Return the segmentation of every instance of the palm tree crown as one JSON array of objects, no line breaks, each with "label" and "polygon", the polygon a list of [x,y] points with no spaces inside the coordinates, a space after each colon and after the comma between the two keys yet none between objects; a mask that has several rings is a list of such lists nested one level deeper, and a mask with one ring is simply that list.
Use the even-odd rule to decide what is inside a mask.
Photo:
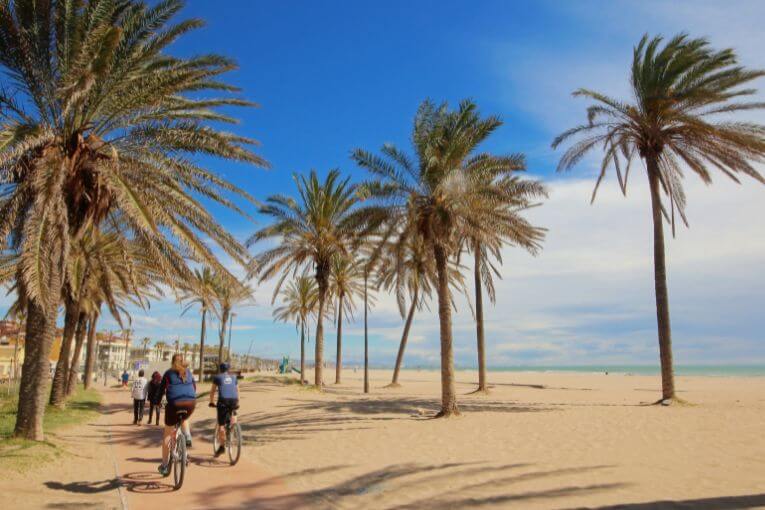
[{"label": "palm tree crown", "polygon": [[513,227],[508,223],[507,212],[495,205],[502,196],[492,188],[487,190],[486,183],[493,183],[517,168],[519,163],[517,155],[497,156],[475,151],[502,123],[494,116],[481,118],[474,103],[464,100],[456,111],[450,111],[446,104],[438,106],[426,100],[421,105],[415,117],[412,141],[417,158],[416,162],[394,146],[388,144],[382,147],[382,158],[359,149],[353,151],[353,160],[373,174],[375,179],[364,184],[362,189],[367,196],[379,202],[375,213],[384,226],[381,233],[382,242],[387,243],[391,239],[402,245],[414,238],[422,241],[433,254],[438,280],[439,313],[441,334],[442,388],[442,415],[458,414],[454,384],[449,279],[449,260],[460,251],[462,238],[486,238],[492,230],[510,235]]},{"label": "palm tree crown", "polygon": [[337,256],[347,256],[367,218],[365,209],[354,209],[359,200],[355,186],[351,185],[348,178],[342,179],[338,170],[331,170],[322,183],[313,169],[308,176],[294,176],[300,200],[282,195],[270,196],[259,212],[274,219],[273,223],[255,233],[248,241],[249,245],[268,239],[278,238],[279,244],[275,247],[266,250],[255,258],[260,282],[280,274],[274,292],[275,300],[286,277],[305,273],[313,267],[318,289],[318,306],[315,351],[315,383],[318,388],[322,386],[323,340],[323,322],[329,290],[329,281],[332,261]]},{"label": "palm tree crown", "polygon": [[588,89],[579,89],[573,94],[594,100],[594,104],[587,109],[588,122],[562,133],[552,142],[554,148],[572,139],[577,138],[560,159],[558,170],[567,170],[576,165],[587,152],[602,147],[604,154],[592,201],[609,167],[614,167],[621,190],[625,194],[632,161],[637,157],[655,165],[662,192],[669,200],[669,208],[662,204],[662,210],[674,225],[675,211],[687,223],[685,215],[686,198],[682,188],[682,163],[706,183],[711,183],[710,167],[716,169],[738,183],[737,173],[743,173],[765,184],[765,178],[752,166],[752,161],[761,161],[765,156],[765,127],[758,124],[730,120],[726,114],[764,108],[765,103],[742,100],[757,91],[743,86],[764,75],[765,71],[747,70],[739,65],[733,49],[714,51],[705,39],[690,39],[682,33],[660,47],[663,37],[650,38],[646,34],[634,49],[630,80],[633,97],[633,102],[624,102]]}]

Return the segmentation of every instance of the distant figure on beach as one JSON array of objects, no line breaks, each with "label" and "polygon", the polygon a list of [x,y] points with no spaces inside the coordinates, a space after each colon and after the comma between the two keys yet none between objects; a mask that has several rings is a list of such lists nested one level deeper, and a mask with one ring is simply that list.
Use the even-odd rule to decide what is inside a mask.
[{"label": "distant figure on beach", "polygon": [[122,386],[126,388],[128,384],[129,379],[129,375],[127,371],[123,371],[121,378]]},{"label": "distant figure on beach", "polygon": [[132,386],[132,391],[134,419],[133,424],[136,425],[140,425],[143,418],[145,403],[147,396],[148,386],[146,378],[144,376],[144,370],[140,369],[138,374],[138,378],[135,379]]},{"label": "distant figure on beach", "polygon": [[162,393],[161,395],[161,389],[162,375],[156,370],[152,375],[151,380],[148,385],[147,396],[149,403],[149,414],[147,424],[151,424],[153,414],[156,409],[156,420],[155,424],[159,426]]}]

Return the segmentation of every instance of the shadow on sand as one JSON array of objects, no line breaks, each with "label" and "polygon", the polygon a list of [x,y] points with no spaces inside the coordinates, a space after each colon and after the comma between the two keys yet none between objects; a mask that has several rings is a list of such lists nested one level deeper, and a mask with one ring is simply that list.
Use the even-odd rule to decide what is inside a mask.
[{"label": "shadow on sand", "polygon": [[[325,488],[279,497],[257,497],[258,489],[277,480],[267,479],[252,483],[221,485],[199,496],[197,504],[212,508],[232,509],[236,508],[307,509],[361,508],[368,506],[375,508],[433,510],[447,508],[473,508],[534,500],[563,500],[568,497],[606,491],[624,486],[624,484],[569,485],[550,489],[530,492],[507,490],[517,483],[564,476],[607,468],[611,466],[587,466],[550,470],[526,470],[533,466],[521,463],[493,466],[482,463],[467,463],[425,464],[414,463],[401,465],[393,465],[350,478]],[[284,481],[312,476],[319,472],[340,471],[346,466],[330,466],[325,468],[303,470],[280,477]],[[220,504],[223,496],[238,492],[254,495],[243,506],[225,506]],[[399,504],[386,504],[392,494],[399,496],[410,494],[415,496]],[[449,481],[449,489],[436,492],[432,485],[445,481]]]},{"label": "shadow on sand", "polygon": [[624,504],[610,506],[594,507],[580,507],[576,510],[677,510],[681,509],[686,510],[733,510],[757,508],[761,508],[765,507],[765,493],[759,494],[736,496],[728,496],[682,500],[670,500],[654,501],[642,503]]}]

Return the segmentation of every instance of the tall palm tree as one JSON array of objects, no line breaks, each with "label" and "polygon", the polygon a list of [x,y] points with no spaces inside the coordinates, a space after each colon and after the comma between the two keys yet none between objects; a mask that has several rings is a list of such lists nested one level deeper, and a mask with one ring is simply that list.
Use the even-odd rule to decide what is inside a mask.
[{"label": "tall palm tree", "polygon": [[252,140],[218,130],[210,121],[230,122],[235,120],[219,111],[222,106],[247,106],[248,102],[219,94],[236,90],[218,78],[236,67],[231,60],[213,54],[183,58],[164,53],[169,44],[203,24],[198,20],[170,23],[183,6],[182,0],[168,0],[150,5],[136,1],[41,2],[37,0],[11,0],[0,3],[0,69],[8,86],[0,95],[0,184],[7,199],[0,212],[0,249],[20,250],[21,258],[17,290],[28,298],[27,345],[15,434],[31,439],[43,440],[42,420],[49,371],[48,360],[55,333],[57,309],[65,282],[64,271],[70,240],[79,238],[88,227],[108,221],[110,212],[121,210],[134,237],[145,240],[150,254],[169,269],[184,270],[186,256],[225,271],[203,239],[211,239],[240,264],[246,263],[247,251],[214,220],[198,197],[204,197],[239,212],[230,195],[252,200],[249,195],[191,161],[190,156],[202,154],[261,165],[266,163],[249,149]]},{"label": "tall palm tree", "polygon": [[309,318],[318,314],[318,291],[315,279],[307,276],[301,276],[289,282],[287,286],[281,290],[280,295],[282,304],[273,310],[274,319],[284,322],[294,322],[300,332],[301,372],[301,384],[305,384],[305,340]]},{"label": "tall palm tree", "polygon": [[[129,302],[146,310],[149,298],[157,297],[162,293],[157,285],[161,279],[161,268],[155,265],[153,259],[146,256],[144,242],[126,239],[118,228],[111,226],[104,229],[90,228],[80,239],[72,241],[65,274],[68,283],[65,287],[65,324],[61,351],[52,384],[50,403],[62,407],[68,394],[66,387],[72,388],[71,376],[75,376],[74,365],[78,359],[84,338],[84,324],[88,310],[93,310],[97,303],[105,303],[111,314],[124,330],[124,319],[130,319],[124,305]],[[68,360],[73,338],[75,340],[73,361]],[[71,315],[73,324],[68,331],[67,324]]]},{"label": "tall palm tree", "polygon": [[651,200],[653,229],[654,272],[658,335],[662,377],[662,402],[669,403],[676,399],[672,358],[671,332],[664,243],[663,218],[668,220],[674,234],[676,213],[687,226],[685,212],[686,198],[682,187],[683,167],[698,175],[706,184],[711,183],[710,167],[738,182],[738,174],[747,175],[764,184],[765,180],[752,164],[765,159],[765,125],[730,120],[733,113],[764,108],[765,104],[744,99],[756,93],[754,88],[744,88],[753,80],[765,75],[765,71],[753,71],[742,68],[733,49],[713,50],[705,39],[692,39],[683,33],[662,44],[662,37],[650,37],[646,34],[634,49],[630,80],[633,97],[629,102],[621,101],[587,89],[578,89],[573,95],[586,97],[595,103],[587,109],[587,123],[564,132],[553,141],[554,148],[573,139],[577,140],[564,153],[558,166],[559,172],[572,168],[594,147],[603,147],[604,155],[592,197],[594,201],[598,188],[609,167],[613,165],[621,190],[625,195],[632,161],[639,157],[645,164]]},{"label": "tall palm tree", "polygon": [[169,345],[165,342],[160,340],[155,342],[155,349],[158,355],[159,360],[161,361],[163,356],[162,355],[162,354],[167,347]]},{"label": "tall palm tree", "polygon": [[330,273],[330,292],[337,300],[336,308],[337,330],[336,373],[335,384],[341,384],[342,360],[342,327],[344,314],[351,317],[355,306],[354,298],[364,295],[364,270],[360,262],[348,256],[336,256],[332,262]]},{"label": "tall palm tree", "polygon": [[203,381],[204,375],[204,360],[206,332],[206,320],[208,312],[218,315],[215,299],[215,293],[217,284],[215,275],[209,267],[204,268],[194,270],[194,277],[187,282],[187,286],[180,297],[180,301],[188,303],[182,312],[182,315],[192,308],[198,305],[201,312],[201,323],[199,349],[200,354],[199,365],[199,382]]},{"label": "tall palm tree", "polygon": [[233,308],[238,305],[245,304],[253,300],[253,292],[247,283],[235,279],[232,281],[224,275],[216,274],[215,277],[214,294],[214,298],[217,302],[220,313],[219,342],[218,357],[219,363],[223,361],[223,357],[226,335]]},{"label": "tall palm tree", "polygon": [[476,188],[470,195],[475,202],[472,207],[476,216],[485,228],[471,230],[463,241],[473,254],[475,295],[475,309],[478,367],[479,378],[476,393],[488,393],[483,312],[483,285],[492,304],[496,302],[493,277],[502,277],[494,261],[501,265],[502,261],[501,250],[507,244],[520,247],[533,254],[538,253],[545,234],[545,229],[533,226],[520,214],[546,195],[545,187],[541,183],[529,180],[522,180],[513,174],[525,170],[525,156],[519,154],[508,157],[498,157],[485,154],[486,164],[494,167],[482,177],[471,181]]},{"label": "tall palm tree", "polygon": [[301,273],[313,267],[318,289],[318,305],[315,350],[315,384],[320,390],[323,383],[322,377],[324,328],[323,324],[329,292],[332,259],[337,256],[347,256],[364,222],[362,211],[353,211],[359,199],[355,187],[350,184],[348,178],[342,180],[338,170],[331,170],[322,183],[313,169],[308,176],[294,176],[298,189],[299,201],[285,195],[274,195],[268,198],[265,205],[260,208],[261,214],[272,217],[273,223],[255,233],[248,241],[248,245],[269,239],[279,239],[278,246],[264,251],[255,258],[260,282],[280,274],[274,293],[274,300],[287,276]]},{"label": "tall palm tree", "polygon": [[380,203],[376,211],[388,220],[381,237],[385,243],[391,239],[402,246],[411,238],[421,239],[433,255],[436,270],[441,352],[441,372],[442,392],[440,416],[449,416],[459,414],[455,391],[452,337],[450,277],[449,264],[457,255],[463,238],[480,233],[496,225],[482,223],[483,211],[474,207],[479,201],[476,195],[481,189],[476,182],[484,182],[488,175],[499,177],[505,165],[497,168],[497,161],[514,160],[514,156],[500,157],[476,153],[477,147],[502,124],[497,117],[481,118],[474,103],[464,100],[456,111],[450,111],[445,103],[438,107],[428,100],[421,104],[415,117],[412,139],[417,160],[413,161],[408,155],[388,143],[382,147],[382,156],[377,156],[360,149],[355,150],[352,157],[359,165],[372,173],[376,179],[364,184],[362,188],[367,197]]},{"label": "tall palm tree", "polygon": [[[410,239],[403,243],[390,242],[381,250],[377,285],[395,294],[400,312],[405,321],[396,359],[391,383],[388,387],[400,387],[399,376],[409,335],[415,312],[424,306],[436,283],[436,274],[434,261],[430,251],[421,240]],[[408,298],[410,303],[407,311],[406,302]],[[403,249],[403,254],[397,251]]]},{"label": "tall palm tree", "polygon": [[184,342],[181,351],[185,360],[188,356],[188,353],[192,348],[191,344]]},{"label": "tall palm tree", "polygon": [[87,333],[86,362],[85,366],[84,383],[85,390],[91,387],[96,370],[96,359],[98,355],[98,351],[97,344],[98,340],[97,335],[97,327],[100,311],[100,304],[97,308],[91,311],[88,316]]},{"label": "tall palm tree", "polygon": [[143,337],[140,342],[141,345],[143,350],[143,357],[146,358],[147,356],[147,350],[149,343],[150,345],[151,339],[148,337]]}]

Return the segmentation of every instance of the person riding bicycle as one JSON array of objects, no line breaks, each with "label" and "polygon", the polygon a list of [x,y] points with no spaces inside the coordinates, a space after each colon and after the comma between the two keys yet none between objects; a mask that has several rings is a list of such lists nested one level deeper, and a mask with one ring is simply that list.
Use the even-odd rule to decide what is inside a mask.
[{"label": "person riding bicycle", "polygon": [[[170,369],[166,371],[162,379],[159,396],[160,400],[164,394],[167,400],[165,415],[162,448],[162,463],[157,470],[164,476],[168,476],[170,472],[169,460],[170,448],[175,432],[175,427],[181,418],[182,420],[181,428],[185,437],[187,447],[191,447],[191,436],[189,419],[195,409],[196,395],[196,387],[192,373],[185,363],[182,354],[175,354],[172,358]],[[178,416],[180,410],[187,414],[182,418]]]},{"label": "person riding bicycle", "polygon": [[[226,363],[221,363],[219,367],[220,373],[213,377],[209,406],[212,407],[217,407],[217,420],[218,426],[217,432],[219,440],[219,447],[215,454],[218,457],[225,452],[226,430],[225,428],[227,415],[230,416],[230,424],[236,423],[236,410],[239,406],[239,397],[236,376],[228,373],[230,366]],[[218,399],[217,406],[215,403],[215,397],[217,393]]]}]

